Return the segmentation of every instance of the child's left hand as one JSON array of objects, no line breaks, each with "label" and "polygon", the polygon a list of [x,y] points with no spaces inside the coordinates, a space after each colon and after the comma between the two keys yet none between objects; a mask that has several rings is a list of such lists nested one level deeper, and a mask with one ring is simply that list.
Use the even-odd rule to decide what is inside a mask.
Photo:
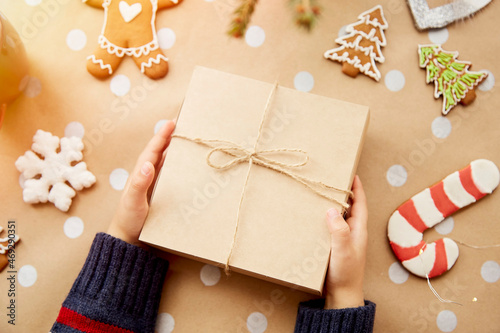
[{"label": "child's left hand", "polygon": [[175,123],[169,120],[150,141],[139,157],[136,165],[126,184],[116,212],[108,229],[107,233],[113,236],[135,245],[140,245],[138,239],[149,210],[149,201],[151,197],[151,192],[156,179],[164,161],[166,149],[170,143],[171,135],[175,127]]}]

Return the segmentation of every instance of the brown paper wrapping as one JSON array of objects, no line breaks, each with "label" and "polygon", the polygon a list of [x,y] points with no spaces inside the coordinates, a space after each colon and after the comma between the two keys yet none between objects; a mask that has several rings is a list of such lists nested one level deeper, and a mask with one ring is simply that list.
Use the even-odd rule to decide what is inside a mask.
[{"label": "brown paper wrapping", "polygon": [[[278,171],[247,162],[241,163],[225,170],[217,170],[208,165],[206,157],[210,149],[204,145],[175,136],[171,142],[162,172],[156,185],[149,215],[139,240],[172,252],[221,266],[225,266],[232,248],[229,265],[232,270],[317,294],[321,294],[329,257],[329,235],[324,220],[327,209],[333,206],[342,211],[343,206],[322,197],[303,184]],[[309,158],[307,165],[287,170],[297,175],[343,189],[350,189],[367,127],[369,111],[367,107],[279,87],[271,97],[274,85],[197,66],[190,83],[174,134],[193,138],[226,140],[250,149],[263,150],[283,148],[305,150]],[[263,156],[284,162],[297,163],[297,153],[280,152]],[[213,161],[225,164],[229,156],[216,152]],[[345,203],[348,194],[333,191],[335,199]],[[262,121],[262,134],[257,138]]]}]

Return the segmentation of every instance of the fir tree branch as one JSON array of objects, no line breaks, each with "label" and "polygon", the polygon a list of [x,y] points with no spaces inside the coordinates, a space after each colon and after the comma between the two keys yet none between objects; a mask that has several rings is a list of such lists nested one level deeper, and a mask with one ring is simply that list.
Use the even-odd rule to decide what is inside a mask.
[{"label": "fir tree branch", "polygon": [[321,9],[317,4],[317,0],[290,0],[290,4],[294,11],[294,18],[295,22],[298,26],[310,31],[317,22]]},{"label": "fir tree branch", "polygon": [[240,5],[234,12],[234,17],[231,23],[230,29],[226,32],[231,36],[238,38],[242,37],[244,34],[250,21],[252,15],[255,9],[256,3],[257,5],[258,0],[242,0]]}]

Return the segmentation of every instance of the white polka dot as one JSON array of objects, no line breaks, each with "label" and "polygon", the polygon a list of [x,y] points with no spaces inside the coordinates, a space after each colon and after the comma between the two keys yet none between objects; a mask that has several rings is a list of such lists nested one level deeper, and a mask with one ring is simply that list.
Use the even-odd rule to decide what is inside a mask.
[{"label": "white polka dot", "polygon": [[457,326],[457,318],[455,314],[452,311],[448,310],[442,310],[438,315],[436,321],[436,323],[440,331],[445,332],[452,332]]},{"label": "white polka dot", "polygon": [[114,76],[110,83],[110,88],[113,93],[117,96],[123,96],[127,94],[129,92],[131,85],[129,78],[124,75],[121,74]]},{"label": "white polka dot", "polygon": [[399,187],[405,184],[407,180],[408,175],[406,170],[403,166],[399,165],[392,165],[388,170],[386,174],[387,182],[388,180],[389,184],[395,187]]},{"label": "white polka dot", "polygon": [[400,71],[396,70],[391,70],[385,75],[384,82],[387,88],[391,91],[395,92],[399,91],[404,88],[405,82],[405,78],[404,74]]},{"label": "white polka dot", "polygon": [[444,28],[440,29],[433,29],[429,30],[428,35],[429,40],[433,43],[436,44],[443,44],[448,40],[449,34],[448,30],[447,28]]},{"label": "white polka dot", "polygon": [[23,78],[20,82],[18,89],[20,91],[24,91],[29,83],[30,79],[30,77],[31,76],[27,75],[23,77]]},{"label": "white polka dot", "polygon": [[341,27],[338,32],[338,36],[339,38],[344,36],[348,34],[346,30],[347,25],[345,25]]},{"label": "white polka dot", "polygon": [[69,238],[73,239],[79,237],[83,232],[84,228],[84,224],[82,220],[78,217],[72,216],[74,217],[69,217],[65,222],[63,227],[65,235]]},{"label": "white polka dot", "polygon": [[41,83],[39,79],[35,77],[29,77],[29,80],[24,90],[24,94],[29,98],[33,98],[39,95],[42,89]]},{"label": "white polka dot", "polygon": [[301,71],[295,75],[294,81],[294,85],[295,89],[300,90],[298,91],[308,92],[312,90],[314,86],[314,77],[309,72],[305,71]]},{"label": "white polka dot", "polygon": [[19,269],[18,274],[18,280],[20,285],[24,287],[29,287],[33,285],[36,282],[37,278],[37,270],[31,265],[24,265]]},{"label": "white polka dot", "polygon": [[74,29],[68,32],[66,39],[66,43],[69,48],[74,51],[78,51],[83,49],[85,46],[87,42],[87,37],[84,31],[83,31],[79,29]]},{"label": "white polka dot", "polygon": [[200,278],[204,285],[208,286],[212,286],[218,283],[220,279],[221,275],[220,269],[218,267],[211,265],[208,264],[203,266],[200,272]]},{"label": "white polka dot", "polygon": [[43,0],[25,0],[26,4],[30,6],[35,6],[39,5],[42,1]]},{"label": "white polka dot", "polygon": [[21,173],[19,177],[19,184],[22,189],[24,189],[24,184],[26,179],[25,178],[22,173]]},{"label": "white polka dot", "polygon": [[66,126],[65,131],[65,137],[69,138],[70,137],[75,136],[81,138],[83,138],[85,131],[84,127],[80,122],[74,121],[75,122],[71,122]]},{"label": "white polka dot", "polygon": [[245,34],[245,40],[248,45],[252,47],[258,47],[262,45],[264,43],[265,39],[265,33],[264,31],[261,27],[257,26],[252,26],[247,29],[247,30]]},{"label": "white polka dot", "polygon": [[440,117],[435,118],[432,123],[431,125],[431,129],[434,136],[440,139],[443,139],[449,136],[452,130],[452,125],[448,118],[442,116],[438,116]]},{"label": "white polka dot", "polygon": [[500,266],[497,262],[493,261],[487,261],[482,265],[481,270],[481,275],[482,277],[486,282],[493,283],[497,282],[500,278]]},{"label": "white polka dot", "polygon": [[176,35],[174,31],[172,29],[168,28],[163,28],[159,30],[157,34],[160,48],[164,49],[168,49],[172,48],[176,40]]},{"label": "white polka dot", "polygon": [[492,89],[494,87],[495,83],[495,78],[492,72],[486,70],[484,71],[488,73],[488,77],[480,84],[479,83],[478,89],[482,91],[488,91]]},{"label": "white polka dot", "polygon": [[391,281],[397,284],[401,284],[407,281],[407,280],[409,276],[409,272],[399,263],[401,262],[394,262],[389,268],[388,274]]},{"label": "white polka dot", "polygon": [[267,324],[267,319],[264,314],[263,314],[259,312],[253,312],[248,316],[247,321],[247,327],[250,332],[251,333],[262,333],[266,331],[268,323]]},{"label": "white polka dot", "polygon": [[121,168],[116,168],[118,169],[113,170],[110,175],[109,178],[110,185],[111,185],[113,189],[118,190],[123,190],[126,184],[129,174],[126,170]]},{"label": "white polka dot", "polygon": [[163,120],[159,120],[155,125],[154,130],[154,134],[158,133],[158,132],[167,121],[166,119],[161,119]]},{"label": "white polka dot", "polygon": [[172,315],[168,313],[160,313],[159,315],[158,313],[155,329],[157,333],[171,333],[174,329],[175,325],[175,321]]},{"label": "white polka dot", "polygon": [[440,234],[442,235],[446,235],[452,232],[452,231],[454,227],[454,220],[452,216],[445,218],[444,220],[436,225],[434,229]]},{"label": "white polka dot", "polygon": [[215,0],[204,0],[207,2],[213,2]]}]

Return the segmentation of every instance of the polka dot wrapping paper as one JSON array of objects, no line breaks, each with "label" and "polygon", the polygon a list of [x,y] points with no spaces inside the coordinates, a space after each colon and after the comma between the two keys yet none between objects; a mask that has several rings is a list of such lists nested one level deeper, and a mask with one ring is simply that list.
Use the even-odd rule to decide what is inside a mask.
[{"label": "polka dot wrapping paper", "polygon": [[[445,29],[420,32],[416,30],[408,7],[401,1],[324,2],[321,19],[310,34],[296,28],[285,3],[278,1],[259,2],[246,35],[237,40],[225,35],[236,2],[221,0],[187,0],[174,9],[158,13],[156,24],[160,47],[169,59],[170,71],[165,79],[153,81],[144,77],[131,59],[125,59],[115,74],[107,80],[97,80],[86,71],[86,57],[94,51],[102,25],[102,12],[75,0],[0,0],[0,8],[21,36],[31,63],[23,94],[8,107],[0,134],[0,226],[5,228],[9,220],[15,221],[16,232],[22,240],[16,245],[16,327],[8,325],[4,316],[0,321],[0,332],[29,332],[48,331],[85,260],[95,233],[107,229],[125,184],[139,154],[149,139],[167,119],[175,119],[182,103],[194,66],[199,65],[268,82],[278,81],[283,86],[371,107],[371,119],[358,169],[369,200],[369,238],[364,296],[378,305],[374,332],[498,332],[500,320],[495,311],[500,306],[500,255],[497,249],[475,249],[459,246],[460,256],[452,270],[432,280],[432,285],[442,297],[459,302],[464,306],[441,303],[430,291],[425,280],[409,274],[392,253],[387,238],[387,220],[395,209],[410,197],[478,158],[486,158],[500,165],[499,141],[500,101],[496,80],[500,75],[498,36],[492,26],[500,11],[500,3],[494,1],[472,18],[449,25]],[[165,253],[159,253],[171,262],[163,292],[156,332],[195,332],[202,326],[206,332],[293,332],[298,302],[316,297],[268,282],[234,273],[229,277],[219,268]],[[68,212],[64,214],[49,204],[28,205],[22,201],[22,182],[13,162],[31,146],[32,137],[39,128],[61,137],[74,135],[82,138],[85,145],[84,160],[98,179],[93,187],[79,192]],[[382,76],[378,83],[363,75],[353,79],[342,74],[338,64],[322,58],[324,51],[334,46],[334,42],[358,14],[381,3],[389,26],[386,32],[385,62],[378,66]],[[442,43],[445,49],[460,51],[460,57],[473,63],[472,70],[487,70],[488,78],[476,89],[477,99],[467,107],[459,105],[445,117],[440,114],[441,101],[433,99],[433,86],[425,84],[425,71],[418,67],[417,44]],[[431,242],[444,236],[475,245],[497,245],[500,233],[498,201],[500,193],[494,193],[455,214],[424,234],[424,239]],[[8,285],[5,271],[0,274],[0,305],[6,306]],[[302,267],[297,267],[298,274],[306,274]]]}]

